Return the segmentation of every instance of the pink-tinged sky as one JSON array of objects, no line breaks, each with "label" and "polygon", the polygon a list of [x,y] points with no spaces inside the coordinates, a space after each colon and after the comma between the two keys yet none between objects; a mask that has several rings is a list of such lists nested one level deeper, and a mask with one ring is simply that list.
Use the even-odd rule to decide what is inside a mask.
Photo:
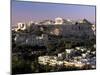
[{"label": "pink-tinged sky", "polygon": [[16,1],[12,1],[12,6],[11,13],[12,11],[11,17],[12,15],[11,19],[12,17],[12,25],[15,25],[19,22],[23,22],[28,23],[30,21],[39,21],[47,19],[51,19],[53,20],[57,17],[61,17],[65,19],[67,19],[76,20],[74,21],[86,18],[88,20],[93,23],[95,23],[95,17],[96,17],[95,15],[96,11],[94,10],[96,10],[95,6],[81,5],[64,4],[46,3],[32,2]]}]

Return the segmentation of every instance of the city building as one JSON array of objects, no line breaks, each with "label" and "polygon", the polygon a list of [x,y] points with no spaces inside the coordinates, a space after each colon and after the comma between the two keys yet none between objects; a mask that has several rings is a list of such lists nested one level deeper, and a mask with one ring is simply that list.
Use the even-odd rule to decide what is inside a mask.
[{"label": "city building", "polygon": [[59,17],[58,17],[56,18],[55,19],[55,25],[62,25],[63,23],[63,19]]},{"label": "city building", "polygon": [[27,27],[28,26],[24,23],[18,23],[18,28],[16,29],[21,30],[25,30]]}]

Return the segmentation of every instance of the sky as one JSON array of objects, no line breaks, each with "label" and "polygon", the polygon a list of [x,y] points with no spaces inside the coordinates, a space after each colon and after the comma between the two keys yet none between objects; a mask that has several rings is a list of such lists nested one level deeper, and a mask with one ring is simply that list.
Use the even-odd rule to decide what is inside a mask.
[{"label": "sky", "polygon": [[95,6],[84,5],[80,5],[66,4],[49,3],[37,2],[32,2],[22,1],[18,1],[12,0],[11,7],[11,22],[12,20],[11,24],[13,25],[17,25],[17,23],[21,22],[28,23],[30,21],[36,22],[49,19],[53,20],[57,17],[60,17],[65,19],[76,20],[74,21],[86,18],[88,20],[92,23],[95,23]]}]

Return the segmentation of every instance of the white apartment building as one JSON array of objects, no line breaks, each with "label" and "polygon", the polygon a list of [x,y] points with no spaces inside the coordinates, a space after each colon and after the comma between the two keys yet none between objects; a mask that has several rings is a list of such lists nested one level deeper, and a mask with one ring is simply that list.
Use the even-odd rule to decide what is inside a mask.
[{"label": "white apartment building", "polygon": [[59,17],[55,18],[55,23],[56,25],[60,25],[63,24],[63,19]]},{"label": "white apartment building", "polygon": [[20,30],[18,29],[22,30],[25,30],[27,27],[28,26],[24,23],[18,23],[18,28],[16,29]]}]

